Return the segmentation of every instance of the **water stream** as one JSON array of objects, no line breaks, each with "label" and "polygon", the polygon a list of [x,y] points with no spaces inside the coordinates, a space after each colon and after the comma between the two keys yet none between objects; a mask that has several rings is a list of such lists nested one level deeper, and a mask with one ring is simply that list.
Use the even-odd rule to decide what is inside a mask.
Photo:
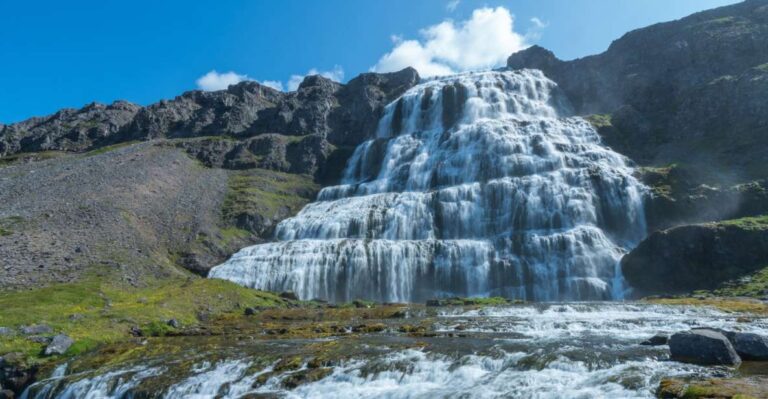
[{"label": "water stream", "polygon": [[[432,326],[436,336],[414,338],[390,329],[375,334],[312,340],[268,340],[232,341],[210,353],[200,349],[207,346],[191,344],[189,351],[143,359],[137,364],[117,365],[73,374],[59,373],[32,386],[22,397],[27,399],[124,398],[442,398],[653,398],[661,378],[673,376],[682,377],[732,376],[740,373],[728,368],[697,366],[670,361],[668,346],[639,346],[641,341],[657,333],[671,333],[701,326],[768,334],[768,319],[756,318],[748,323],[739,322],[736,315],[699,307],[676,307],[631,303],[568,303],[523,305],[474,309],[449,308],[437,309]],[[312,356],[301,351],[320,345],[336,348],[345,355],[323,365],[327,371],[319,379],[294,386],[288,382],[310,369]],[[277,359],[297,355],[306,356],[297,369],[273,372]],[[407,322],[417,324],[422,316],[415,315]],[[190,369],[182,365],[190,362],[194,364]],[[768,374],[768,369],[762,365],[763,374]]]}]

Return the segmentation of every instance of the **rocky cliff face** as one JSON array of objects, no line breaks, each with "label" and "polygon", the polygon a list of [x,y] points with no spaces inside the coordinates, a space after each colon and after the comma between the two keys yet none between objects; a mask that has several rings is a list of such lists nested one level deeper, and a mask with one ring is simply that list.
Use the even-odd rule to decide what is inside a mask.
[{"label": "rocky cliff face", "polygon": [[639,296],[653,294],[686,293],[696,290],[711,290],[719,287],[726,282],[768,267],[768,217],[742,219],[726,222],[682,226],[653,233],[634,250],[622,259],[622,268],[626,277],[635,289],[635,294]]},{"label": "rocky cliff face", "polygon": [[[188,138],[206,136],[225,136],[232,139],[245,140],[237,148],[247,148],[251,155],[284,153],[285,140],[276,140],[266,137],[255,141],[250,139],[265,134],[277,134],[285,136],[302,136],[302,146],[295,147],[304,159],[301,163],[284,159],[250,163],[262,167],[312,175],[320,171],[326,172],[324,162],[336,146],[355,146],[374,131],[383,106],[417,83],[420,78],[414,69],[408,68],[399,72],[384,74],[363,74],[344,85],[319,76],[307,76],[296,92],[283,93],[251,81],[241,82],[224,90],[211,92],[195,91],[187,92],[171,100],[163,100],[145,108],[121,100],[108,106],[94,103],[79,110],[65,109],[45,118],[34,118],[15,124],[0,126],[0,157],[23,152],[52,151],[83,151],[121,142],[162,138]],[[306,136],[316,136],[307,141]]]},{"label": "rocky cliff face", "polygon": [[88,273],[114,271],[129,283],[140,284],[146,280],[179,274],[178,265],[201,275],[240,248],[270,238],[276,223],[294,214],[315,195],[319,187],[316,181],[334,181],[352,148],[373,132],[384,105],[418,82],[418,74],[411,68],[393,74],[364,74],[343,85],[318,76],[308,76],[295,92],[283,93],[253,82],[243,82],[217,92],[190,91],[175,98],[144,107],[121,101],[110,105],[92,104],[78,110],[65,109],[53,115],[0,127],[0,237],[0,287],[25,287],[76,280]]},{"label": "rocky cliff face", "polygon": [[659,24],[630,32],[614,42],[605,53],[571,61],[561,61],[546,49],[535,46],[509,57],[508,66],[512,68],[539,68],[560,84],[580,114],[609,114],[608,123],[601,125],[605,142],[643,165],[662,165],[674,162],[683,162],[708,171],[722,171],[717,181],[741,182],[766,176],[768,160],[768,59],[768,0],[749,0],[742,3],[694,14],[681,20]]}]

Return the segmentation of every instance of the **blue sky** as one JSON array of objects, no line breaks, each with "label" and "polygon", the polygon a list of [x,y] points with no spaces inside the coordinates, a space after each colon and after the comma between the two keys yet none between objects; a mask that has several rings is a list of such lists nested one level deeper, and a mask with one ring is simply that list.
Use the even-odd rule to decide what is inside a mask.
[{"label": "blue sky", "polygon": [[313,71],[344,81],[373,68],[382,72],[406,63],[418,63],[428,74],[480,68],[501,62],[510,50],[536,43],[554,51],[559,58],[572,59],[600,52],[627,31],[654,23],[680,18],[693,12],[737,2],[733,0],[416,0],[374,0],[174,1],[22,1],[0,0],[0,124],[52,113],[63,107],[80,107],[91,101],[109,102],[124,99],[144,105],[199,87],[213,89],[244,77],[288,88],[306,74]]}]

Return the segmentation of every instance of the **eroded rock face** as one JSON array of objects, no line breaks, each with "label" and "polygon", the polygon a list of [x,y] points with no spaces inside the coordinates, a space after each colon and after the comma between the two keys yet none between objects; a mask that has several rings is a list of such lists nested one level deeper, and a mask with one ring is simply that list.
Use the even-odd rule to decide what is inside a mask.
[{"label": "eroded rock face", "polygon": [[22,152],[29,152],[51,150],[82,151],[115,135],[132,120],[142,107],[126,101],[117,101],[109,105],[97,103],[92,103],[78,110],[72,109],[63,109],[52,115],[44,117],[35,117],[16,124],[0,125],[0,156]]},{"label": "eroded rock face", "polygon": [[624,275],[628,282],[635,290],[636,295],[684,293],[696,290],[717,288],[721,283],[736,278],[763,268],[768,257],[768,229],[757,226],[745,226],[734,223],[711,223],[683,226],[653,233],[622,259],[621,264]]},{"label": "eroded rock face", "polygon": [[511,56],[508,61],[509,68],[540,68],[564,90],[579,114],[610,114],[614,130],[602,133],[607,144],[641,164],[661,165],[674,162],[686,162],[711,171],[734,175],[721,177],[744,181],[764,177],[768,160],[768,138],[765,134],[768,119],[768,3],[764,0],[749,0],[738,4],[697,13],[677,21],[658,24],[630,32],[614,42],[605,53],[570,61],[560,61],[548,50],[534,46]]},{"label": "eroded rock face", "polygon": [[719,365],[738,366],[741,362],[741,360],[727,337],[721,333],[713,330],[700,329],[686,332],[676,333],[670,338],[669,343],[672,360],[688,363],[704,365]]},{"label": "eroded rock face", "polygon": [[[47,150],[82,151],[120,142],[161,138],[191,138],[203,136],[226,136],[232,140],[215,143],[207,142],[195,155],[208,165],[236,169],[258,167],[304,174],[326,173],[325,160],[331,153],[333,146],[356,146],[374,132],[383,107],[418,82],[419,76],[414,69],[408,68],[399,72],[382,74],[369,73],[361,75],[344,85],[319,76],[308,76],[295,92],[284,93],[251,81],[242,82],[220,91],[189,91],[171,100],[164,100],[143,108],[121,100],[108,106],[94,103],[79,110],[65,109],[45,118],[36,118],[10,125],[0,125],[0,157],[11,154]],[[233,140],[246,140],[233,144]],[[302,136],[295,140],[290,136]]]}]

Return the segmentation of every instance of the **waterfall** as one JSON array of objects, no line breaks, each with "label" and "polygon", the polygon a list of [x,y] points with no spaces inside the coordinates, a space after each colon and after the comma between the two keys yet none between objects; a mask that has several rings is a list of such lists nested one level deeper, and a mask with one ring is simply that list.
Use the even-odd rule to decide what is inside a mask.
[{"label": "waterfall", "polygon": [[622,295],[622,281],[618,264],[620,257],[646,234],[642,202],[644,187],[634,178],[625,158],[602,145],[598,134],[586,120],[573,116],[569,103],[556,84],[534,69],[469,73],[432,79],[415,86],[386,107],[375,136],[357,147],[347,165],[340,185],[323,189],[315,202],[276,226],[276,242],[244,248],[225,263],[212,269],[209,276],[264,290],[296,292],[302,299],[321,298],[339,302],[362,298],[388,302],[420,301],[428,298],[450,296],[502,296],[536,301],[616,299]]}]

